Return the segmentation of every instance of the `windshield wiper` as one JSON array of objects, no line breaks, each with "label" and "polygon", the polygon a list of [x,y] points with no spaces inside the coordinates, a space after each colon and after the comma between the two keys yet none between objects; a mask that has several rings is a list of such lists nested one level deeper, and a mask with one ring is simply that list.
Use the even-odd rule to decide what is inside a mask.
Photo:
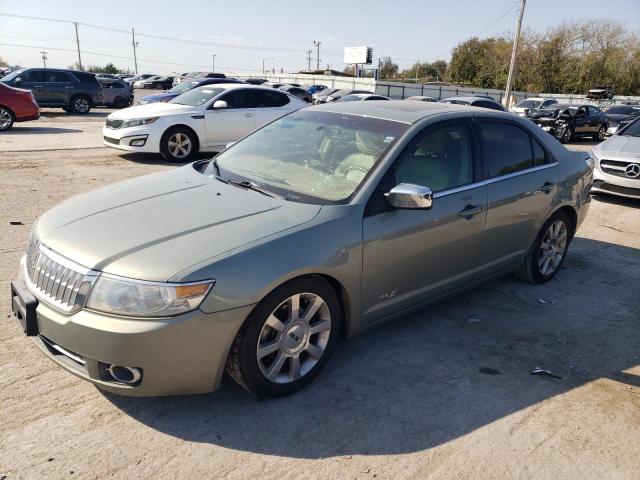
[{"label": "windshield wiper", "polygon": [[274,198],[279,198],[272,193],[262,189],[255,183],[247,180],[241,181],[231,180],[227,180],[227,183],[247,190],[252,190],[264,195]]}]

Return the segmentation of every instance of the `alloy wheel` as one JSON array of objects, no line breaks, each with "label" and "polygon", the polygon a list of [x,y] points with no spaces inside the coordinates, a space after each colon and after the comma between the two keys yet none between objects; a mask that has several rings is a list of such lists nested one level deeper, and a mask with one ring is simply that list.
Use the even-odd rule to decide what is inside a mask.
[{"label": "alloy wheel", "polygon": [[256,352],[259,369],[265,378],[272,382],[282,384],[294,382],[309,373],[322,357],[328,344],[331,331],[331,316],[329,308],[325,300],[317,294],[311,293],[301,293],[290,296],[274,309],[267,319],[261,330],[256,348]]},{"label": "alloy wheel", "polygon": [[5,130],[9,128],[12,124],[12,118],[11,113],[7,110],[3,108],[0,108],[0,130]]},{"label": "alloy wheel", "polygon": [[168,147],[169,151],[173,157],[178,158],[186,158],[190,154],[192,147],[192,143],[188,136],[183,133],[177,132],[170,136],[168,143]]},{"label": "alloy wheel", "polygon": [[572,135],[571,128],[567,126],[563,132],[562,137],[564,141],[564,143],[569,143],[571,139]]},{"label": "alloy wheel", "polygon": [[568,237],[568,231],[565,222],[561,220],[558,220],[551,224],[546,232],[540,245],[538,260],[538,266],[542,275],[548,276],[554,273],[558,268],[562,261],[566,250]]},{"label": "alloy wheel", "polygon": [[605,127],[601,127],[598,132],[598,138],[599,140],[603,140],[605,139],[606,131]]},{"label": "alloy wheel", "polygon": [[85,113],[89,111],[90,107],[89,101],[87,99],[83,98],[77,98],[74,102],[74,110],[79,113]]}]

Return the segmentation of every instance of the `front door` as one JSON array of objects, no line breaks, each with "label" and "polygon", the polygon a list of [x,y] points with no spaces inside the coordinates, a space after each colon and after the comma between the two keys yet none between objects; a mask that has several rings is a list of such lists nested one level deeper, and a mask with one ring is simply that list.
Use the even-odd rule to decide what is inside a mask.
[{"label": "front door", "polygon": [[205,123],[207,144],[209,148],[216,149],[224,149],[227,144],[238,140],[254,130],[256,126],[255,109],[251,107],[250,89],[232,89],[216,99],[225,101],[227,104],[227,108],[213,109],[213,105],[205,111]]},{"label": "front door", "polygon": [[586,107],[584,106],[578,108],[574,118],[575,124],[575,133],[582,135],[590,133],[590,121]]},{"label": "front door", "polygon": [[[475,278],[486,213],[486,190],[483,184],[476,182],[480,174],[472,146],[470,124],[466,121],[441,122],[418,134],[415,139],[398,158],[369,202],[363,223],[363,321],[369,323],[384,318],[456,289]],[[426,210],[394,209],[386,203],[382,194],[401,182],[430,187],[434,192],[433,208]]]},{"label": "front door", "polygon": [[38,104],[43,105],[50,103],[45,84],[45,70],[32,69],[25,72],[20,76],[20,82],[13,85],[14,87],[31,90]]}]

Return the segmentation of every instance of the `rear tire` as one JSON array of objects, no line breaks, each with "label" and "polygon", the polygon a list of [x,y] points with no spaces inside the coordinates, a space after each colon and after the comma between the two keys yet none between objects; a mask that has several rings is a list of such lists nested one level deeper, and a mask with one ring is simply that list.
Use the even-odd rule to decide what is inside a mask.
[{"label": "rear tire", "polygon": [[0,106],[0,131],[7,131],[11,129],[15,119],[13,112],[6,107]]},{"label": "rear tire", "polygon": [[166,131],[162,137],[160,143],[160,152],[164,159],[171,162],[186,162],[198,151],[198,143],[197,138],[191,130],[183,127],[173,127]]},{"label": "rear tire", "polygon": [[284,396],[300,390],[311,382],[320,372],[328,360],[339,334],[342,314],[336,293],[328,282],[318,277],[305,277],[293,280],[279,287],[265,297],[251,313],[237,335],[231,347],[227,363],[227,372],[240,385],[254,395],[265,398]]},{"label": "rear tire", "polygon": [[594,140],[599,141],[604,141],[606,136],[606,128],[605,126],[601,126],[597,133],[593,136]]},{"label": "rear tire", "polygon": [[575,232],[575,227],[567,214],[559,210],[547,220],[539,232],[530,250],[516,273],[517,277],[530,283],[537,284],[545,283],[553,278],[563,265],[571,241]]},{"label": "rear tire", "polygon": [[80,114],[85,114],[89,113],[92,107],[92,103],[89,97],[85,95],[75,95],[71,100],[69,109],[74,112]]}]

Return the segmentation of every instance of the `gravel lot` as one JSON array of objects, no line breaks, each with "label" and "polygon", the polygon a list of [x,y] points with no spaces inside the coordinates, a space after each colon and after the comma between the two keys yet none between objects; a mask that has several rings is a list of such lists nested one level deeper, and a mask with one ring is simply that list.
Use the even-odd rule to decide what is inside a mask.
[{"label": "gravel lot", "polygon": [[[640,300],[640,203],[601,196],[593,197],[590,213],[570,248],[565,268],[548,285],[532,286],[507,277],[349,341],[341,341],[325,371],[310,388],[285,399],[258,402],[228,380],[215,394],[184,397],[134,399],[105,394],[49,362],[22,333],[10,312],[9,281],[14,278],[32,222],[43,211],[70,196],[118,180],[174,167],[153,156],[126,155],[101,146],[101,125],[108,110],[98,109],[83,117],[47,109],[39,121],[16,125],[14,131],[0,135],[0,315],[0,478],[218,478],[239,479],[350,478],[559,479],[638,479],[640,468]],[[552,371],[561,378],[529,375],[538,366]],[[589,149],[588,141],[570,148]]]}]

